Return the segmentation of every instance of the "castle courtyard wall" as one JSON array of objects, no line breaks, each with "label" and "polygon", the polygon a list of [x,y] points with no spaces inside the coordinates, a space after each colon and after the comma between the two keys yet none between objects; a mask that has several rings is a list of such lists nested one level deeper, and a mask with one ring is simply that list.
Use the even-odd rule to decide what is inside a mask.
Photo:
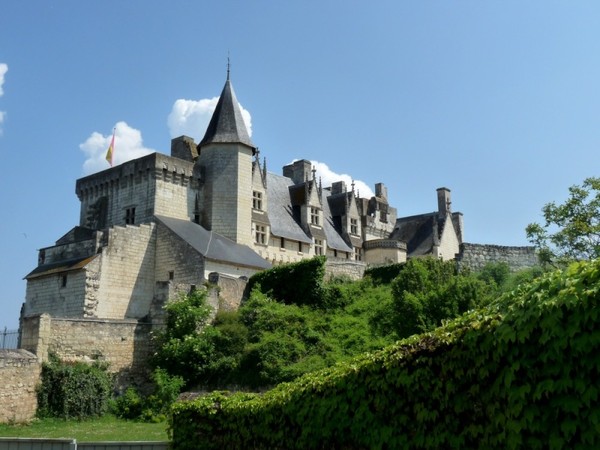
[{"label": "castle courtyard wall", "polygon": [[28,422],[35,417],[37,405],[36,387],[40,380],[41,366],[36,356],[25,350],[7,350],[1,349],[0,354],[0,406],[0,423],[15,423]]}]

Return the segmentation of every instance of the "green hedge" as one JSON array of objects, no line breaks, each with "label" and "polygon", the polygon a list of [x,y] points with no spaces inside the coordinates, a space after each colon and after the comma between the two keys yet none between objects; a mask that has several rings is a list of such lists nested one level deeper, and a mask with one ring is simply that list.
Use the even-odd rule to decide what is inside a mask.
[{"label": "green hedge", "polygon": [[250,278],[247,287],[249,293],[256,285],[260,286],[261,291],[268,294],[278,301],[288,304],[321,306],[327,298],[323,284],[323,279],[325,271],[325,257],[315,257],[310,259],[306,259],[299,262],[277,266],[271,269],[257,273]]},{"label": "green hedge", "polygon": [[405,265],[405,263],[396,263],[383,266],[375,267],[366,269],[364,276],[369,277],[373,280],[373,283],[377,285],[382,284],[390,284],[394,278],[398,276]]},{"label": "green hedge", "polygon": [[598,396],[600,333],[599,312],[600,262],[573,265],[564,273],[551,273],[505,296],[484,309],[469,313],[431,333],[411,337],[376,353],[364,355],[350,362],[304,376],[294,382],[280,385],[262,395],[214,393],[196,400],[174,404],[172,420],[174,449],[209,448],[515,448],[600,448],[600,402]]}]

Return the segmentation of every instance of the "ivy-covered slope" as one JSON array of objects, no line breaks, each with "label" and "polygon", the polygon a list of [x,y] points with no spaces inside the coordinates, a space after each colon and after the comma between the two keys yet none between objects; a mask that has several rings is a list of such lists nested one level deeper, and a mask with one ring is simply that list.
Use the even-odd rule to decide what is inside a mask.
[{"label": "ivy-covered slope", "polygon": [[177,403],[173,408],[172,427],[174,448],[344,448],[600,448],[600,406],[597,382],[600,376],[600,316],[599,312],[600,262],[574,265],[563,273],[553,273],[500,299],[485,309],[470,313],[429,333],[402,340],[380,352],[364,355],[348,363],[304,376],[292,383],[282,384],[262,395],[214,393],[191,401]]}]

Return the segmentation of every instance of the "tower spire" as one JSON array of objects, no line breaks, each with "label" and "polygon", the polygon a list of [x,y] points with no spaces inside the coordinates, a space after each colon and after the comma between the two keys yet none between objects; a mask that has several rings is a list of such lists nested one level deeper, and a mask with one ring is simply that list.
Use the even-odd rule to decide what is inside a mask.
[{"label": "tower spire", "polygon": [[231,80],[230,79],[230,66],[231,68],[230,59],[229,53],[228,51],[227,64],[227,81]]}]

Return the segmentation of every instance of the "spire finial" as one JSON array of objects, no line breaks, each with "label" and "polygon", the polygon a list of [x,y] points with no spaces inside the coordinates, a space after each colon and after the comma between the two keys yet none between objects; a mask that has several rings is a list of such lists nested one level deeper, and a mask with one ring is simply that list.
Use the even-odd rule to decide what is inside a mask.
[{"label": "spire finial", "polygon": [[229,81],[230,77],[230,59],[229,52],[228,50],[227,65],[227,81]]}]

